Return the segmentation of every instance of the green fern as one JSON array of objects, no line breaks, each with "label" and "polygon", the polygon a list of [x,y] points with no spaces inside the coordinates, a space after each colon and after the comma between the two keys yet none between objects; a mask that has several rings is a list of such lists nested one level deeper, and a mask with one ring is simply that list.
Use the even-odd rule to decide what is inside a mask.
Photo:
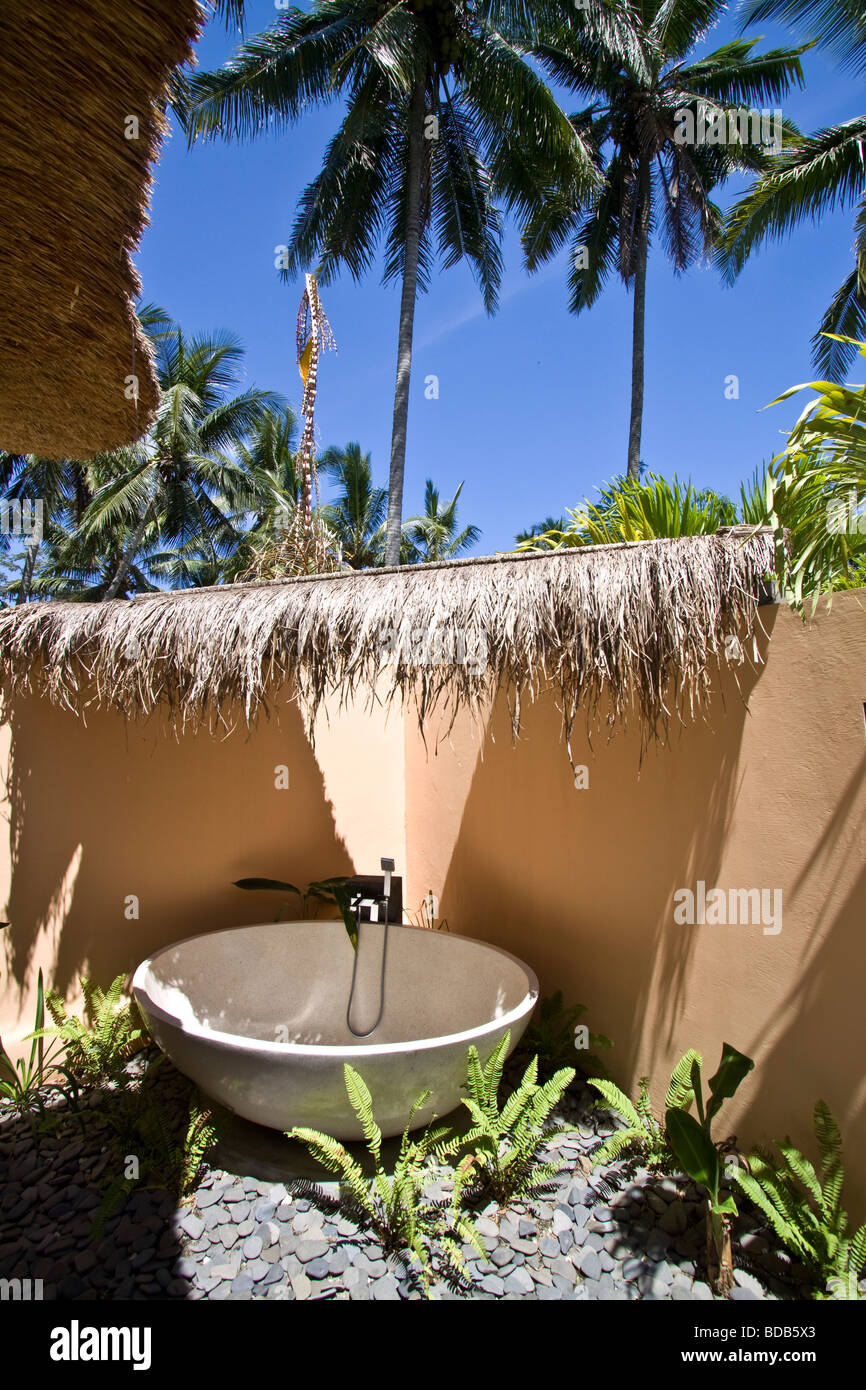
[{"label": "green fern", "polygon": [[[106,1220],[134,1190],[150,1189],[169,1192],[181,1199],[193,1194],[206,1156],[218,1142],[227,1114],[187,1087],[186,1102],[181,1109],[179,1122],[177,1102],[170,1104],[155,1078],[162,1075],[165,1058],[161,1056],[151,1063],[141,1084],[112,1093],[104,1108],[91,1113],[108,1126],[116,1168],[123,1170],[113,1178],[109,1177],[94,1221],[93,1234],[100,1234]],[[133,1178],[125,1176],[126,1165],[131,1156],[137,1160],[138,1176]]]},{"label": "green fern", "polygon": [[343,1070],[348,1098],[362,1128],[373,1167],[373,1178],[368,1179],[359,1163],[337,1139],[305,1127],[294,1128],[287,1136],[302,1141],[324,1169],[339,1176],[342,1206],[361,1224],[373,1230],[386,1252],[407,1258],[415,1266],[425,1291],[429,1294],[431,1272],[437,1266],[450,1281],[469,1278],[460,1243],[468,1243],[483,1256],[484,1248],[461,1204],[468,1179],[465,1172],[457,1171],[450,1205],[430,1201],[424,1193],[433,1176],[432,1165],[444,1161],[449,1152],[450,1129],[428,1127],[419,1134],[409,1136],[413,1121],[432,1093],[425,1090],[412,1105],[392,1173],[388,1175],[382,1163],[382,1135],[374,1117],[372,1097],[363,1077],[347,1063]]},{"label": "green fern", "polygon": [[564,1131],[564,1126],[551,1127],[548,1118],[576,1074],[573,1068],[562,1069],[542,1085],[538,1084],[538,1058],[532,1058],[519,1085],[500,1107],[499,1092],[503,1069],[510,1043],[510,1033],[506,1033],[483,1066],[476,1048],[470,1047],[467,1059],[467,1088],[470,1095],[463,1100],[473,1122],[471,1129],[450,1147],[451,1153],[462,1147],[469,1151],[466,1167],[466,1191],[475,1201],[489,1196],[502,1207],[512,1200],[533,1197],[549,1184],[563,1166],[557,1161],[542,1161],[540,1154],[553,1135]]},{"label": "green fern", "polygon": [[848,1236],[848,1217],[841,1202],[844,1177],[841,1134],[827,1104],[819,1099],[813,1111],[813,1126],[821,1158],[821,1175],[788,1138],[774,1143],[779,1155],[760,1148],[749,1156],[747,1169],[735,1168],[730,1175],[744,1194],[750,1198],[787,1249],[799,1260],[812,1278],[815,1299],[855,1300],[861,1297],[857,1283],[866,1261],[866,1225],[861,1226],[852,1238]]},{"label": "green fern", "polygon": [[81,1083],[93,1086],[109,1085],[124,1086],[128,1080],[125,1069],[129,1058],[147,1044],[148,1034],[142,1023],[136,1004],[131,1000],[120,1003],[126,976],[118,975],[106,992],[87,978],[80,979],[85,1002],[86,1024],[68,1012],[62,998],[56,990],[48,991],[46,1004],[55,1024],[55,1028],[43,1030],[44,1035],[61,1039],[65,1045],[66,1068]]},{"label": "green fern", "polygon": [[[639,1094],[634,1102],[614,1083],[603,1077],[589,1078],[588,1084],[600,1093],[601,1099],[595,1102],[594,1108],[616,1113],[626,1123],[592,1153],[593,1165],[609,1164],[622,1157],[640,1155],[650,1170],[666,1173],[676,1172],[678,1165],[667,1138],[666,1127],[654,1115],[649,1095],[650,1077],[640,1077]],[[689,1110],[694,1101],[693,1077],[695,1065],[700,1068],[703,1058],[693,1049],[689,1049],[674,1068],[665,1098],[665,1109]]]},{"label": "green fern", "polygon": [[676,1108],[688,1111],[695,1100],[694,1084],[696,1073],[699,1074],[702,1067],[702,1056],[695,1049],[688,1049],[673,1070],[665,1101],[665,1110]]},{"label": "green fern", "polygon": [[[564,1006],[562,991],[557,991],[553,995],[541,1000],[536,1017],[531,1022],[519,1044],[516,1052],[521,1058],[536,1055],[538,1059],[539,1074],[545,1081],[563,1067],[573,1067],[579,1075],[605,1074],[606,1067],[593,1052],[577,1047],[576,1035],[582,1016],[588,1011],[583,1004]],[[613,1047],[613,1041],[605,1035],[589,1031],[586,1037],[591,1048],[609,1049]]]}]

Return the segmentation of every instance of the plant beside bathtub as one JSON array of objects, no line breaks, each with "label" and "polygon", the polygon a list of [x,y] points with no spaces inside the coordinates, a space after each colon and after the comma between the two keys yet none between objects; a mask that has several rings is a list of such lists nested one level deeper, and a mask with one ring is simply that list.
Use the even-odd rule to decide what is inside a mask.
[{"label": "plant beside bathtub", "polygon": [[558,1160],[543,1160],[542,1152],[554,1135],[565,1132],[566,1126],[549,1124],[550,1115],[575,1077],[574,1068],[563,1068],[543,1084],[538,1084],[538,1059],[534,1057],[528,1066],[518,1087],[500,1103],[500,1083],[510,1044],[510,1032],[506,1032],[485,1064],[481,1063],[477,1049],[471,1045],[467,1059],[467,1088],[470,1094],[461,1102],[468,1109],[473,1122],[472,1127],[449,1151],[461,1147],[469,1151],[465,1188],[470,1199],[476,1202],[491,1197],[501,1207],[516,1199],[530,1199],[543,1191],[563,1166]]},{"label": "plant beside bathtub", "polygon": [[[29,1058],[22,1058],[15,1062],[7,1052],[0,1037],[0,1101],[5,1101],[20,1115],[29,1117],[34,1127],[36,1112],[45,1121],[46,1101],[52,1096],[65,1095],[71,1104],[77,1100],[77,1085],[60,1064],[65,1050],[63,1043],[56,1039],[45,1048],[45,999],[42,969],[38,972],[34,1030],[22,1040],[31,1044]],[[55,1078],[61,1075],[66,1077],[66,1086]],[[33,1127],[34,1137],[38,1139],[38,1131]]]},{"label": "plant beside bathtub", "polygon": [[584,1077],[606,1075],[606,1067],[599,1057],[588,1048],[608,1050],[614,1047],[613,1040],[606,1035],[591,1031],[580,1021],[588,1007],[579,1003],[568,1006],[564,1004],[562,991],[557,991],[552,995],[541,1000],[537,1011],[512,1057],[511,1062],[537,1055],[540,1076],[545,1081],[562,1068],[573,1065],[577,1073]]},{"label": "plant beside bathtub", "polygon": [[382,1134],[375,1120],[371,1094],[362,1076],[347,1062],[344,1071],[348,1099],[361,1125],[374,1170],[372,1179],[368,1179],[360,1165],[337,1139],[308,1128],[295,1128],[287,1135],[304,1143],[314,1158],[328,1171],[340,1176],[342,1209],[360,1225],[372,1229],[388,1254],[406,1255],[415,1262],[425,1292],[429,1294],[430,1276],[436,1268],[453,1285],[469,1279],[460,1243],[469,1244],[483,1259],[485,1252],[473,1224],[463,1208],[464,1191],[472,1176],[467,1164],[457,1166],[450,1203],[429,1200],[425,1191],[434,1177],[433,1165],[444,1162],[451,1151],[449,1128],[428,1128],[410,1137],[411,1123],[432,1095],[428,1089],[412,1105],[391,1176],[382,1163]]},{"label": "plant beside bathtub", "polygon": [[106,991],[84,976],[79,981],[85,1004],[85,1022],[69,1013],[62,997],[57,990],[49,990],[45,1001],[55,1027],[42,1030],[42,1036],[57,1038],[64,1045],[66,1068],[81,1084],[97,1087],[106,1085],[120,1087],[128,1082],[126,1067],[131,1057],[150,1043],[149,1035],[134,1000],[122,998],[127,977],[119,974]]},{"label": "plant beside bathtub", "polygon": [[681,1168],[706,1194],[707,1263],[710,1282],[716,1294],[727,1294],[733,1286],[734,1278],[731,1236],[731,1218],[739,1214],[733,1196],[724,1190],[726,1156],[737,1151],[735,1136],[719,1141],[712,1137],[712,1122],[725,1100],[732,1098],[743,1081],[754,1068],[754,1061],[729,1044],[723,1043],[719,1067],[707,1083],[709,1092],[704,1103],[700,1058],[691,1064],[691,1084],[697,1117],[689,1113],[687,1108],[675,1106],[666,1110],[666,1127],[668,1140]]},{"label": "plant beside bathtub", "polygon": [[[302,917],[306,919],[310,914],[310,905],[328,902],[337,906],[353,949],[357,950],[357,926],[346,876],[336,876],[325,880],[311,882],[304,891],[285,881],[257,877],[245,878],[234,882],[233,886],[245,891],[290,893],[300,899]],[[277,913],[276,921],[282,920],[285,903]]]},{"label": "plant beside bathtub", "polygon": [[431,888],[416,911],[407,910],[405,914],[408,920],[409,925],[428,930],[450,932],[448,921],[436,915],[436,899]]},{"label": "plant beside bathtub", "polygon": [[90,1114],[105,1127],[109,1149],[113,1159],[103,1177],[103,1198],[94,1218],[93,1233],[99,1235],[106,1220],[133,1191],[144,1189],[165,1191],[182,1200],[194,1193],[202,1166],[219,1139],[227,1113],[203,1097],[192,1083],[178,1072],[163,1054],[151,1060],[140,1082],[105,1094],[102,1105]]},{"label": "plant beside bathtub", "polygon": [[[601,1097],[592,1108],[617,1114],[624,1123],[613,1135],[592,1152],[593,1166],[612,1163],[624,1157],[639,1157],[650,1171],[668,1174],[680,1172],[680,1166],[669,1141],[666,1126],[654,1116],[649,1092],[651,1079],[646,1076],[639,1078],[637,1097],[634,1102],[612,1081],[605,1077],[597,1076],[589,1079],[588,1084],[598,1091]],[[665,1099],[665,1112],[676,1109],[688,1110],[694,1101],[692,1067],[701,1065],[702,1058],[695,1050],[689,1049],[678,1062],[672,1073]]]}]

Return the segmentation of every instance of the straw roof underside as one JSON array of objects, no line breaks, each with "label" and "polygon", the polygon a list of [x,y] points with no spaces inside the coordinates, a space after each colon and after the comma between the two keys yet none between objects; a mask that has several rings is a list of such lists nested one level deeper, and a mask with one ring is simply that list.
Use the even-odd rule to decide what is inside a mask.
[{"label": "straw roof underside", "polygon": [[[500,689],[508,693],[515,735],[519,729],[520,703],[551,687],[558,693],[567,738],[580,707],[591,723],[601,708],[610,723],[639,718],[644,741],[665,737],[671,718],[697,714],[706,705],[714,662],[726,659],[725,638],[747,639],[754,629],[762,582],[774,565],[771,533],[733,533],[513,557],[200,589],[98,604],[51,602],[0,610],[0,684],[8,695],[32,691],[82,713],[90,706],[114,708],[133,718],[167,706],[177,725],[236,722],[240,709],[249,724],[288,681],[311,725],[324,699],[336,692],[341,701],[416,701],[422,727],[433,712],[451,718],[462,707],[478,713]],[[439,664],[425,664],[439,641]]]},{"label": "straw roof underside", "polygon": [[[151,350],[133,311],[141,287],[130,259],[146,224],[152,166],[167,124],[159,109],[172,69],[188,57],[202,17],[196,0],[91,0],[52,4],[40,0],[5,0],[0,10],[0,86],[4,108],[0,163],[0,449],[49,457],[85,457],[132,442],[145,432],[155,415],[159,393]],[[126,139],[129,116],[138,118],[138,139]],[[138,377],[138,402],[131,398],[131,376]]]}]

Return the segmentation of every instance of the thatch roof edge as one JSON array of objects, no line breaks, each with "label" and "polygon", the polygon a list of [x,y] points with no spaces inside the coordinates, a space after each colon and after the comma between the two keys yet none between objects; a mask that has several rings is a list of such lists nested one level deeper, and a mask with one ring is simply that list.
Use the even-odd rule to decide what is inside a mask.
[{"label": "thatch roof edge", "polygon": [[644,738],[662,738],[679,711],[699,712],[710,694],[712,665],[724,657],[727,637],[747,638],[755,627],[762,586],[773,568],[773,534],[763,529],[735,528],[714,535],[566,550],[544,555],[512,555],[174,592],[103,603],[36,603],[0,612],[0,682],[8,695],[33,691],[66,708],[112,707],[134,718],[166,705],[180,728],[189,722],[234,722],[239,709],[248,723],[269,706],[276,689],[290,681],[311,725],[326,697],[415,700],[422,725],[435,710],[450,720],[462,706],[478,713],[500,689],[510,699],[516,733],[522,701],[552,686],[560,701],[567,736],[581,706],[591,720],[602,707],[614,723],[638,716]]}]

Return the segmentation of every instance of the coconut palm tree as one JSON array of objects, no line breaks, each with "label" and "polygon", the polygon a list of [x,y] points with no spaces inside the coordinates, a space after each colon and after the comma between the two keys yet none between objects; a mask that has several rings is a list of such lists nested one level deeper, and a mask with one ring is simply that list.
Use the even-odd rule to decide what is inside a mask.
[{"label": "coconut palm tree", "polygon": [[801,25],[805,33],[815,36],[819,44],[828,48],[846,69],[860,75],[866,72],[866,6],[862,0],[746,0],[743,6],[745,23],[749,24],[770,19]]},{"label": "coconut palm tree", "polygon": [[246,42],[221,70],[185,79],[174,105],[191,139],[244,139],[293,124],[308,107],[346,98],[342,125],[329,144],[321,171],[302,195],[282,268],[285,276],[312,266],[324,284],[344,265],[356,280],[369,268],[384,237],[384,278],[402,283],[389,477],[386,563],[399,563],[412,346],[417,293],[428,286],[437,254],[446,268],[466,257],[473,268],[488,312],[496,307],[501,271],[501,218],[497,201],[525,216],[559,179],[585,193],[597,178],[578,130],[571,125],[525,53],[534,33],[530,16],[560,8],[554,0],[399,0],[315,0],[309,13],[293,7],[261,35]]},{"label": "coconut palm tree", "polygon": [[746,108],[779,100],[794,83],[802,84],[801,49],[753,54],[754,42],[736,40],[703,57],[689,59],[691,52],[727,8],[723,0],[652,0],[608,6],[592,2],[579,7],[562,7],[554,23],[545,25],[535,51],[546,72],[589,104],[570,118],[576,132],[591,150],[601,179],[580,191],[563,183],[537,204],[524,227],[524,246],[528,268],[534,269],[571,240],[570,309],[577,314],[593,305],[614,272],[633,292],[632,386],[627,462],[628,475],[638,478],[644,401],[647,259],[654,239],[659,238],[677,274],[706,257],[723,220],[710,195],[734,170],[764,168],[765,156],[759,145],[730,138]]},{"label": "coconut palm tree", "polygon": [[387,491],[373,485],[371,455],[362,453],[359,442],[350,442],[344,449],[328,448],[320,461],[319,470],[321,475],[334,481],[340,489],[337,497],[322,508],[323,518],[340,543],[344,559],[354,569],[365,568],[382,563],[385,536],[384,525],[387,512]]},{"label": "coconut palm tree", "polygon": [[[718,257],[728,280],[734,281],[750,255],[769,240],[783,238],[804,222],[817,223],[823,215],[838,208],[855,209],[854,266],[834,296],[812,341],[814,366],[831,380],[842,380],[854,360],[857,348],[849,340],[866,338],[866,116],[860,116],[798,140],[773,161],[764,175],[730,211]],[[772,18],[795,23],[799,21],[839,58],[844,66],[861,75],[866,69],[866,0],[755,0],[745,7],[746,23]]]},{"label": "coconut palm tree", "polygon": [[234,394],[242,379],[243,349],[235,335],[225,333],[188,337],[156,306],[147,306],[138,315],[154,342],[158,376],[162,393],[158,416],[145,442],[94,460],[90,468],[96,491],[81,520],[80,539],[97,543],[125,532],[126,539],[119,559],[107,584],[99,586],[102,599],[112,599],[123,591],[137,558],[154,553],[158,544],[195,553],[201,549],[214,574],[237,544],[238,534],[227,499],[247,488],[242,466],[232,454],[261,423],[265,412],[285,408],[280,395],[252,388]]},{"label": "coconut palm tree", "polygon": [[303,478],[298,465],[297,450],[298,421],[296,413],[288,406],[281,410],[266,410],[251,432],[250,441],[240,443],[234,452],[240,475],[231,470],[227,477],[225,500],[236,524],[240,523],[242,534],[220,576],[230,581],[253,566],[256,553],[270,546],[292,523],[302,502]]},{"label": "coconut palm tree", "polygon": [[478,526],[470,525],[458,532],[457,509],[458,499],[465,483],[461,482],[451,500],[441,505],[439,491],[428,477],[426,481],[424,514],[408,519],[404,528],[413,563],[422,563],[452,559],[463,553],[476,543],[482,533]]},{"label": "coconut palm tree", "polygon": [[[42,596],[48,592],[43,585],[47,564],[58,548],[67,545],[93,496],[87,463],[67,458],[52,460],[30,455],[16,455],[0,452],[0,497],[11,503],[41,507],[42,522],[41,535],[34,534],[23,549],[20,581],[14,585],[16,603],[27,602],[32,595]],[[7,537],[0,535],[0,548],[4,548]]]}]

